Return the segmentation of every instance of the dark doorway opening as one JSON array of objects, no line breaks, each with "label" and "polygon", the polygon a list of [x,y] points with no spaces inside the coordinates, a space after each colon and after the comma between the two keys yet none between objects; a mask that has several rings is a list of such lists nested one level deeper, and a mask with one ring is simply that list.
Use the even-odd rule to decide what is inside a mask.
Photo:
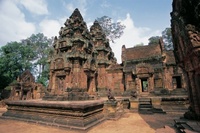
[{"label": "dark doorway opening", "polygon": [[23,94],[21,100],[26,100],[27,98],[28,91],[26,90],[24,90],[22,94]]},{"label": "dark doorway opening", "polygon": [[90,85],[91,83],[91,79],[88,75],[87,80],[87,91],[89,91]]},{"label": "dark doorway opening", "polygon": [[176,88],[182,88],[181,77],[182,76],[174,76],[173,79],[173,84],[177,85],[176,86]]},{"label": "dark doorway opening", "polygon": [[148,92],[148,82],[146,77],[145,79],[141,79],[142,88],[142,92]]}]

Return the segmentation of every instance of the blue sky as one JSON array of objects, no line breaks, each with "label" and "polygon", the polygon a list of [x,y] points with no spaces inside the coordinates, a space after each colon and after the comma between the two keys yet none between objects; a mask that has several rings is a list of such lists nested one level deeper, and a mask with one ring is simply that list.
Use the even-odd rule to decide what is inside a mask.
[{"label": "blue sky", "polygon": [[167,27],[170,27],[170,16],[172,0],[0,0],[0,30],[1,28],[0,37],[0,46],[4,45],[8,42],[15,41],[19,41],[39,32],[44,33],[47,37],[57,36],[60,28],[64,23],[67,18],[71,15],[75,8],[79,9],[83,17],[89,28],[96,18],[101,17],[105,15],[111,17],[114,22],[121,21],[126,27],[123,36],[114,43],[110,44],[112,48],[119,63],[121,62],[121,49],[122,45],[126,45],[127,48],[132,47],[137,44],[141,43],[148,44],[148,39],[152,36],[160,36],[162,31]]}]

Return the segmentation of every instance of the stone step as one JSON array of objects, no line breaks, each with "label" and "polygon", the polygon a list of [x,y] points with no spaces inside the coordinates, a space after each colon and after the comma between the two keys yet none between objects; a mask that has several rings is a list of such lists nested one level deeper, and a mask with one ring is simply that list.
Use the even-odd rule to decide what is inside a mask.
[{"label": "stone step", "polygon": [[139,108],[152,108],[152,105],[150,104],[139,104]]},{"label": "stone step", "polygon": [[187,90],[180,88],[176,89],[171,91],[172,96],[173,94],[176,95],[187,95],[188,94]]},{"label": "stone step", "polygon": [[139,98],[139,102],[151,102],[151,98]]},{"label": "stone step", "polygon": [[178,120],[174,120],[175,123],[174,126],[180,133],[185,133],[185,129],[186,130],[194,131],[194,130],[191,126],[186,123],[188,122]]},{"label": "stone step", "polygon": [[138,108],[139,112],[139,113],[144,114],[152,114],[153,112],[152,111],[152,107],[151,98],[139,98],[139,110]]},{"label": "stone step", "polygon": [[152,111],[153,113],[157,113],[166,114],[165,110],[164,112],[163,109],[159,108],[153,108]]},{"label": "stone step", "polygon": [[139,113],[142,114],[153,114],[152,109],[146,108],[148,109],[143,108],[141,109],[139,109]]}]

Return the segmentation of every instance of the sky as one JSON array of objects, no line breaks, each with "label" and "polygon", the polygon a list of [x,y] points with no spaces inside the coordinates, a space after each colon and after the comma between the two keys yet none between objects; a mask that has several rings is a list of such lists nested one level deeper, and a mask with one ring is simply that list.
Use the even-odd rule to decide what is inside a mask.
[{"label": "sky", "polygon": [[0,0],[0,47],[7,44],[8,42],[17,41],[28,38],[33,34],[42,33],[46,36],[50,38],[50,37],[57,36],[61,26],[64,26],[64,23],[68,17],[69,18],[75,9],[78,8],[82,15],[84,20],[87,24],[88,30],[95,20],[97,18],[104,16],[109,16],[115,22],[119,21],[127,27],[124,29],[124,33],[120,38],[115,40],[115,43],[109,43],[114,53],[118,63],[121,63],[121,49],[123,44],[128,48],[132,47],[138,44],[142,43],[146,45],[148,44],[148,39],[153,36],[161,36],[162,30],[163,32],[165,28],[170,27],[170,13],[172,10],[172,0]]}]

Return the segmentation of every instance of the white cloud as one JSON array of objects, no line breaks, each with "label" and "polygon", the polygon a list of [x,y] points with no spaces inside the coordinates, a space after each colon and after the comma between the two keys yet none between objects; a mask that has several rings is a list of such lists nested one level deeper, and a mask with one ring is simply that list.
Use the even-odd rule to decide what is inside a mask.
[{"label": "white cloud", "polygon": [[0,46],[4,45],[8,42],[13,41],[19,41],[22,39],[24,39],[29,36],[33,33],[35,32],[35,25],[32,23],[26,21],[25,18],[24,14],[21,12],[17,6],[17,2],[15,1],[11,1],[7,0],[5,1],[1,1],[0,8],[0,30],[1,28],[0,37]]},{"label": "white cloud", "polygon": [[109,8],[111,5],[105,0],[104,0],[101,5],[102,8]]},{"label": "white cloud", "polygon": [[66,7],[69,12],[73,12],[75,8],[73,4],[71,3],[70,3],[66,5]]},{"label": "white cloud", "polygon": [[136,27],[133,20],[130,16],[130,14],[127,14],[125,19],[123,20],[118,20],[127,27],[124,29],[124,33],[121,37],[120,39],[116,39],[114,45],[112,42],[111,45],[112,49],[115,54],[116,59],[117,57],[117,62],[120,63],[121,63],[121,51],[122,45],[125,45],[127,49],[128,48],[135,46],[137,44],[144,43],[144,45],[146,45],[148,44],[148,40],[150,37],[159,35],[162,33],[159,31],[153,31],[149,28],[145,27]]},{"label": "white cloud", "polygon": [[62,25],[59,21],[55,20],[52,20],[46,19],[42,21],[41,21],[39,25],[40,30],[43,34],[44,33],[45,36],[49,37],[49,38],[53,36],[54,38],[54,36],[58,36],[58,31],[59,33],[60,28]]},{"label": "white cloud", "polygon": [[26,9],[32,13],[39,15],[44,15],[48,14],[47,4],[45,0],[20,0],[20,2]]}]

